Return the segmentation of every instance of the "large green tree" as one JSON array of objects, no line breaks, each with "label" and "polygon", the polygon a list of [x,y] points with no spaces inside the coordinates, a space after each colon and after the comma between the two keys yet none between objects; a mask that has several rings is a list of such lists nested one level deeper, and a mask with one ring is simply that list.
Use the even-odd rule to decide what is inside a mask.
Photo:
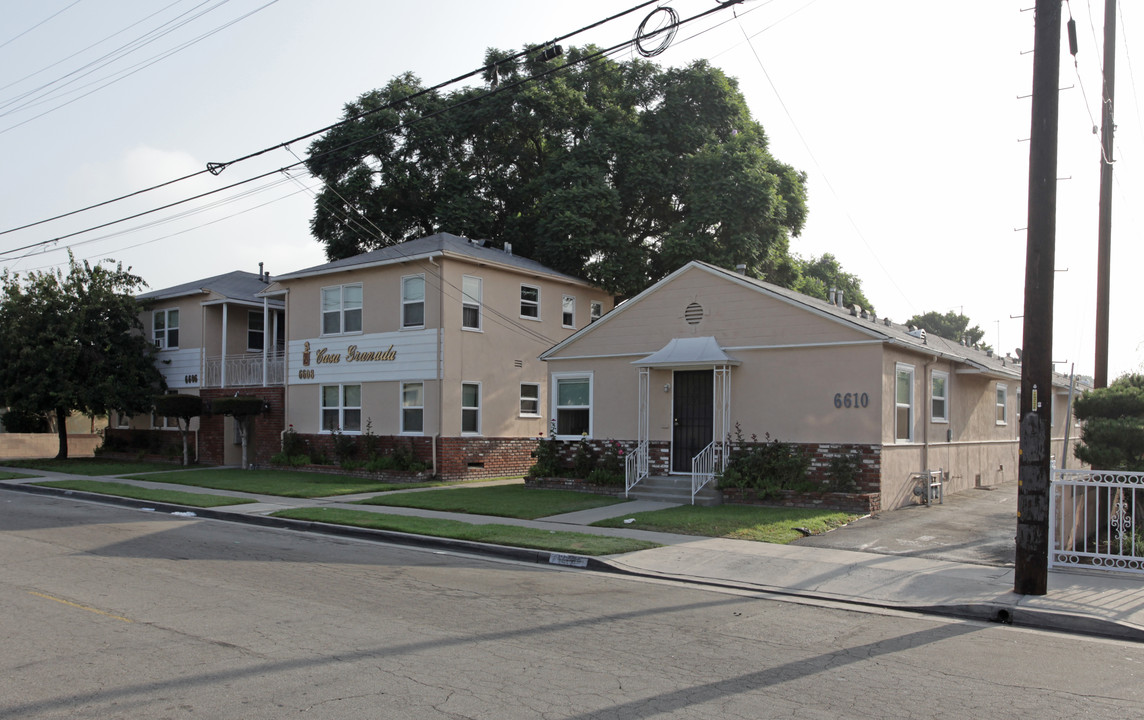
[{"label": "large green tree", "polygon": [[114,410],[131,413],[149,412],[155,392],[164,382],[152,359],[153,348],[143,333],[133,292],[144,285],[143,280],[119,266],[80,264],[71,258],[66,276],[62,271],[30,272],[25,279],[6,270],[0,276],[0,403],[19,411],[55,416],[59,440],[58,458],[67,458],[67,418],[76,411],[91,415],[102,415]]},{"label": "large green tree", "polygon": [[1077,458],[1099,470],[1144,471],[1144,374],[1128,374],[1117,379],[1105,388],[1090,390],[1074,401],[1076,417],[1083,422],[1081,440],[1075,451]]},{"label": "large green tree", "polygon": [[[346,120],[375,111],[337,127],[309,146],[308,170],[326,183],[316,202],[311,228],[333,260],[440,231],[511,244],[515,252],[584,278],[621,295],[632,295],[693,258],[728,267],[744,263],[752,274],[775,279],[789,261],[787,240],[802,229],[806,215],[805,175],[771,156],[765,131],[752,117],[735,80],[702,61],[675,70],[640,60],[577,62],[594,50],[574,48],[547,64],[534,57],[511,59],[509,53],[491,49],[486,56],[486,86],[427,93],[416,76],[406,73],[344,107]],[[564,65],[560,72],[540,76],[555,65]]]},{"label": "large green tree", "polygon": [[874,311],[873,306],[863,292],[860,279],[855,275],[844,271],[838,260],[831,253],[825,253],[819,257],[804,259],[797,255],[792,255],[792,265],[796,275],[787,284],[781,277],[774,280],[779,283],[810,296],[828,300],[830,289],[843,291],[843,302],[848,306],[856,304],[869,311]]},{"label": "large green tree", "polygon": [[[906,323],[924,329],[929,333],[951,340],[959,342],[964,340],[966,345],[973,345],[979,343],[985,332],[978,326],[969,327],[970,319],[963,314],[950,311],[943,314],[935,311],[931,311],[911,317]],[[990,345],[982,345],[987,349],[991,349]]]}]

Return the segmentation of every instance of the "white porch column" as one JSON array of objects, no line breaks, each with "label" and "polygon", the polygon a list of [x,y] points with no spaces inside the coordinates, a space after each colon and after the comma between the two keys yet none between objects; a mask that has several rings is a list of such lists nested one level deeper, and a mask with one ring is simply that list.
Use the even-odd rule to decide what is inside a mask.
[{"label": "white porch column", "polygon": [[263,338],[262,361],[262,386],[267,388],[268,382],[268,352],[269,342],[273,340],[268,323],[269,319],[268,312],[268,298],[263,297]]},{"label": "white porch column", "polygon": [[227,386],[226,377],[226,344],[228,328],[228,304],[223,302],[222,311],[222,327],[221,350],[221,380],[220,387],[224,388]]}]

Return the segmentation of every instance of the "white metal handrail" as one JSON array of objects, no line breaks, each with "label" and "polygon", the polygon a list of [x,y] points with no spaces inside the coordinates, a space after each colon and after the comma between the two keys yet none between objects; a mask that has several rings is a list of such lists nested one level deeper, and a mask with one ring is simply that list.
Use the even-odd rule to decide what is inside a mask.
[{"label": "white metal handrail", "polygon": [[691,486],[692,484],[691,503],[694,505],[696,495],[704,486],[713,481],[720,462],[722,444],[718,441],[713,441],[692,459]]},{"label": "white metal handrail", "polygon": [[649,475],[649,445],[646,440],[637,444],[635,451],[629,454],[625,460],[625,498],[634,486]]},{"label": "white metal handrail", "polygon": [[1144,502],[1144,473],[1053,469],[1050,493],[1049,535],[1050,539],[1049,567],[1087,567],[1113,571],[1144,574],[1144,528],[1137,526],[1137,504]]},{"label": "white metal handrail", "polygon": [[[223,371],[225,363],[225,387],[256,386],[263,386],[263,355],[259,352],[239,355],[229,355],[224,358],[220,356],[206,357],[204,363],[204,380],[203,387],[223,387]],[[266,363],[266,384],[271,385],[284,385],[284,353],[276,352],[267,354]]]}]

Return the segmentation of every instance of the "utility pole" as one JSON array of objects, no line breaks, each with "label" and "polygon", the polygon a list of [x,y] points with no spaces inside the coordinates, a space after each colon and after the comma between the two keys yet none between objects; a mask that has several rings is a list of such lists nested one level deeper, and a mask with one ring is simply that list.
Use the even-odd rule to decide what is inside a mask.
[{"label": "utility pole", "polygon": [[1107,388],[1108,376],[1111,230],[1114,116],[1115,38],[1116,0],[1105,0],[1104,41],[1102,84],[1101,157],[1098,233],[1098,249],[1094,388]]},{"label": "utility pole", "polygon": [[1047,591],[1049,482],[1050,478],[1050,406],[1040,398],[1050,399],[1052,390],[1052,330],[1054,279],[1059,75],[1061,32],[1061,0],[1036,0],[1035,28],[1026,261],[1025,274],[1023,353],[1021,386],[1020,455],[1018,466],[1018,516],[1014,591],[1019,594],[1044,595]]}]

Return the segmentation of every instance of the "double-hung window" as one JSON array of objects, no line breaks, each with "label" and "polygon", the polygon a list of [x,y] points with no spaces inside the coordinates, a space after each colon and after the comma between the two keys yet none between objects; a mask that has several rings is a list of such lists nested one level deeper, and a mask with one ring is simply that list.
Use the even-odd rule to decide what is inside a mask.
[{"label": "double-hung window", "polygon": [[556,432],[558,436],[566,436],[577,437],[585,435],[591,436],[591,383],[592,379],[591,375],[555,376],[554,383]]},{"label": "double-hung window", "polygon": [[332,432],[336,431],[352,433],[361,432],[361,385],[330,385],[321,387],[321,432]]},{"label": "double-hung window", "polygon": [[562,301],[562,324],[564,328],[575,328],[575,306],[576,302],[575,297],[564,295]]},{"label": "double-hung window", "polygon": [[931,421],[936,422],[949,422],[949,373],[934,370],[931,375]]},{"label": "double-hung window", "polygon": [[599,320],[602,316],[602,302],[596,301],[592,301],[590,304],[590,314],[589,323]]},{"label": "double-hung window", "polygon": [[462,328],[469,330],[482,330],[481,308],[482,300],[482,278],[465,275],[462,280]]},{"label": "double-hung window", "polygon": [[424,427],[424,386],[422,382],[404,382],[401,387],[401,433],[406,434],[422,434]]},{"label": "double-hung window", "polygon": [[247,351],[263,351],[265,339],[264,322],[264,316],[262,311],[250,310],[248,313]]},{"label": "double-hung window", "polygon": [[179,309],[168,309],[153,311],[153,337],[155,346],[159,349],[177,349],[179,345]]},{"label": "double-hung window", "polygon": [[895,396],[895,437],[897,441],[909,442],[913,440],[914,403],[914,367],[909,365],[899,364],[896,367]]},{"label": "double-hung window", "polygon": [[363,293],[361,284],[351,284],[321,288],[322,335],[333,335],[347,333],[361,333],[363,326]]},{"label": "double-hung window", "polygon": [[462,383],[461,413],[461,428],[462,434],[478,434],[480,430],[480,383]]},{"label": "double-hung window", "polygon": [[424,275],[415,275],[402,278],[402,328],[417,328],[424,327],[425,321],[425,280]]},{"label": "double-hung window", "polygon": [[520,317],[537,320],[540,320],[540,287],[522,284],[520,287]]},{"label": "double-hung window", "polygon": [[540,387],[540,385],[535,383],[522,383],[520,386],[520,415],[527,417],[539,417]]},{"label": "double-hung window", "polygon": [[999,382],[996,386],[996,425],[1003,425],[1007,424],[1007,398],[1008,386]]}]

